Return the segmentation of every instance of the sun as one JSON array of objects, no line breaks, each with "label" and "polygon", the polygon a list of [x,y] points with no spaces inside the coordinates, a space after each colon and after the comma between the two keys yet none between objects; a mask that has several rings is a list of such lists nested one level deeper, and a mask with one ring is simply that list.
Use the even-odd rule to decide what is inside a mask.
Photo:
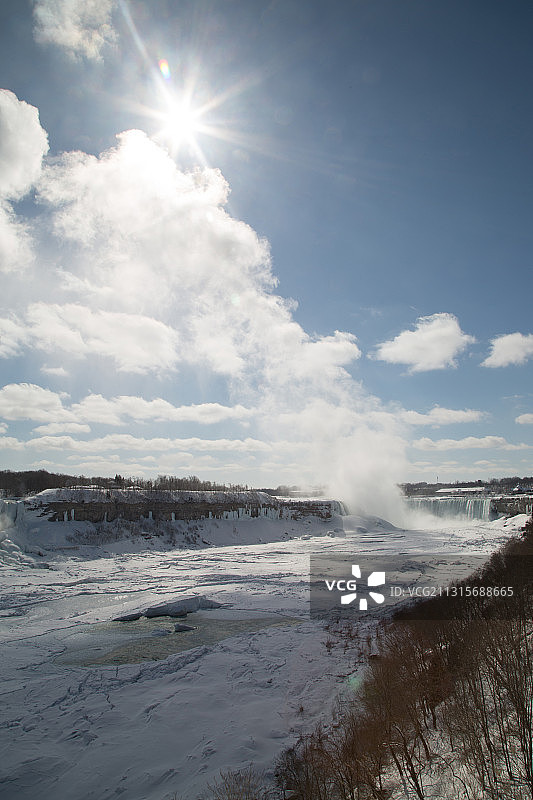
[{"label": "sun", "polygon": [[202,128],[201,121],[201,111],[192,107],[192,105],[184,99],[170,102],[168,109],[162,116],[163,124],[163,128],[160,132],[161,138],[168,140],[174,148],[178,148],[183,145],[192,145],[196,144],[196,137],[200,133]]}]

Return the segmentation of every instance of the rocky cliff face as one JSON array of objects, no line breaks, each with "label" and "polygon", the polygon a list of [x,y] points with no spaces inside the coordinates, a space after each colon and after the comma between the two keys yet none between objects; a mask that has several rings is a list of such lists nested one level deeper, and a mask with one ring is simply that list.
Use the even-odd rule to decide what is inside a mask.
[{"label": "rocky cliff face", "polygon": [[515,497],[509,496],[491,499],[491,510],[498,515],[510,516],[514,516],[518,514],[531,514],[533,509],[533,496],[529,495],[520,495]]},{"label": "rocky cliff face", "polygon": [[133,489],[128,490],[91,488],[73,488],[67,489],[47,490],[26,500],[26,505],[54,522],[68,521],[111,522],[117,519],[132,521],[147,519],[170,521],[190,521],[206,519],[231,519],[263,517],[273,519],[301,519],[311,515],[328,521],[334,514],[345,514],[342,504],[334,500],[278,498],[262,492],[203,492],[157,491],[151,492]]}]

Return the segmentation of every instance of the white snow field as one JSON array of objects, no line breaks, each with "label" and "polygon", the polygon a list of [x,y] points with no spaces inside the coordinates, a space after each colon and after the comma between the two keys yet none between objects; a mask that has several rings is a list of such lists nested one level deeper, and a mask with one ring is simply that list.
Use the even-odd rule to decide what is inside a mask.
[{"label": "white snow field", "polygon": [[[401,530],[382,520],[351,515],[322,520],[296,521],[260,519],[206,521],[199,538],[218,544],[190,549],[169,549],[168,541],[130,532],[125,540],[107,533],[99,544],[85,523],[50,523],[31,512],[18,519],[15,505],[3,504],[1,517],[0,578],[1,697],[0,710],[0,799],[5,800],[101,800],[122,797],[132,800],[198,799],[221,770],[244,768],[251,763],[268,773],[280,752],[321,719],[326,723],[342,698],[352,690],[350,679],[366,658],[359,647],[332,646],[323,622],[309,618],[309,556],[332,553],[353,557],[362,550],[391,555],[402,553],[461,553],[457,569],[466,573],[470,556],[491,552],[525,523],[525,516],[491,522],[435,520],[419,530]],[[148,610],[186,598],[185,604],[159,609],[154,617]],[[112,622],[117,616],[144,614],[128,622]]]}]

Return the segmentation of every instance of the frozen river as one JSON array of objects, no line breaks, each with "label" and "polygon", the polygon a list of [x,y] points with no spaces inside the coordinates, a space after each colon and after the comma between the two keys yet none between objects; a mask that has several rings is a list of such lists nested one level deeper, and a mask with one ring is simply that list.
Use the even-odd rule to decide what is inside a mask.
[{"label": "frozen river", "polygon": [[[252,762],[267,771],[281,750],[335,708],[337,698],[348,692],[348,678],[365,661],[356,643],[346,653],[319,621],[309,619],[309,557],[329,554],[351,558],[365,550],[385,556],[415,553],[458,553],[465,569],[471,556],[492,551],[524,522],[523,516],[510,521],[452,523],[415,530],[401,530],[379,520],[348,516],[342,518],[343,530],[331,537],[323,528],[312,531],[309,537],[280,542],[161,552],[112,553],[112,548],[99,548],[98,557],[80,557],[79,552],[63,550],[49,560],[50,569],[14,565],[1,568],[0,628],[2,660],[0,759],[0,798],[22,800],[105,800],[122,794],[130,800],[159,800],[197,797],[222,769],[238,769]],[[190,594],[202,595],[223,605],[221,609],[199,611],[182,620],[162,618],[125,623],[111,622],[117,616]],[[174,633],[174,623],[183,621],[194,630]]]}]

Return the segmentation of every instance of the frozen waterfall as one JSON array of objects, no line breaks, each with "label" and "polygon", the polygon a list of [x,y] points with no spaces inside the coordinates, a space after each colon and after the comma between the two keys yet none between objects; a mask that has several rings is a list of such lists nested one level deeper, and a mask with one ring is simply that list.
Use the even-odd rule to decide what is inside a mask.
[{"label": "frozen waterfall", "polygon": [[437,517],[446,518],[460,517],[470,519],[489,520],[491,517],[491,498],[473,497],[446,497],[438,498],[434,497],[412,498],[406,498],[407,506],[414,510],[429,513]]}]

